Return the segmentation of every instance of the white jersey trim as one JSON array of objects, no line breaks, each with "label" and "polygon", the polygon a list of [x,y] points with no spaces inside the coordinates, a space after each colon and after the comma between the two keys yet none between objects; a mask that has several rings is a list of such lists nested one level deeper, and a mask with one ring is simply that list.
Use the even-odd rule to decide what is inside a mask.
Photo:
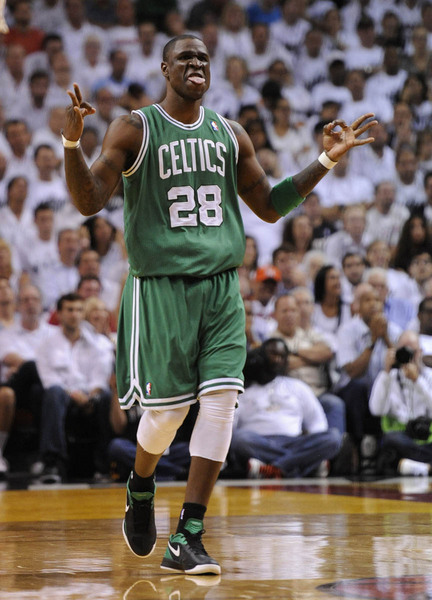
[{"label": "white jersey trim", "polygon": [[239,151],[239,145],[238,140],[231,126],[227,120],[225,118],[218,114],[218,116],[230,136],[231,137],[234,144],[235,148],[236,163],[238,163]]},{"label": "white jersey trim", "polygon": [[124,177],[128,177],[135,173],[141,164],[147,150],[149,141],[149,129],[148,122],[146,116],[142,112],[138,110],[134,110],[131,114],[136,114],[140,116],[143,126],[143,136],[141,146],[136,159],[132,166],[128,170],[123,172]]},{"label": "white jersey trim", "polygon": [[179,121],[170,116],[159,104],[152,105],[157,109],[162,116],[171,123],[182,129],[187,130],[192,130],[196,129],[201,126],[204,120],[204,108],[200,105],[200,114],[198,120],[194,123],[190,124],[186,124]]}]

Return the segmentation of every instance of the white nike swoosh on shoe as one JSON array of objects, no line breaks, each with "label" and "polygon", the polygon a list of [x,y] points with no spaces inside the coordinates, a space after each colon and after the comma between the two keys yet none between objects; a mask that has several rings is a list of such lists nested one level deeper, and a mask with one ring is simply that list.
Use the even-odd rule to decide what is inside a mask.
[{"label": "white nike swoosh on shoe", "polygon": [[125,512],[129,512],[128,511],[130,507],[130,505],[126,505],[125,510]]},{"label": "white nike swoosh on shoe", "polygon": [[168,541],[168,546],[170,550],[174,556],[179,557],[180,553],[180,547],[176,548],[178,549],[173,548],[169,542]]}]

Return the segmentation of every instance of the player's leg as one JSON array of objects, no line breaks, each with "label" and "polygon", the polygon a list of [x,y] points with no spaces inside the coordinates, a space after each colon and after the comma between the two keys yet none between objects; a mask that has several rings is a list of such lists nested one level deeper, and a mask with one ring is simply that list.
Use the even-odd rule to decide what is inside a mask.
[{"label": "player's leg", "polygon": [[[149,278],[141,279],[129,277],[124,288],[118,328],[117,363],[116,372],[120,406],[126,409],[137,400],[145,410],[140,420],[137,433],[137,450],[134,468],[127,483],[126,511],[123,526],[123,534],[130,549],[138,556],[147,556],[153,551],[156,540],[156,531],[154,513],[155,480],[154,475],[155,468],[163,452],[168,448],[187,413],[191,402],[195,402],[197,382],[196,370],[190,368],[190,363],[195,364],[198,351],[197,333],[190,321],[182,281],[165,278]],[[170,327],[164,326],[168,315],[170,315]]]},{"label": "player's leg", "polygon": [[125,517],[123,523],[123,535],[128,546],[135,555],[142,557],[150,555],[155,548],[157,535],[155,522],[154,501],[156,486],[154,473],[158,462],[164,451],[169,447],[186,415],[190,406],[186,406],[170,410],[146,410],[141,417],[137,433],[137,448],[134,467],[127,482],[127,493]]},{"label": "player's leg", "polygon": [[182,509],[176,533],[170,539],[162,564],[162,568],[191,574],[220,573],[220,565],[208,555],[200,539],[204,532],[203,521],[207,506],[216,481],[229,449],[231,438],[237,395],[243,388],[242,372],[245,359],[245,329],[243,304],[239,294],[237,273],[226,273],[215,277],[210,292],[206,298],[202,329],[200,330],[201,350],[199,361],[200,384],[199,391],[200,409],[190,442],[191,463],[185,495],[185,502]]}]

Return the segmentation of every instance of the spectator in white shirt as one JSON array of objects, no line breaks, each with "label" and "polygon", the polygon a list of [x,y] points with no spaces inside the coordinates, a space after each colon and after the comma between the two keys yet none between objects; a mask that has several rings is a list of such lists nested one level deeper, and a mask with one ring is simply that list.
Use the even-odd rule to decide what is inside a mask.
[{"label": "spectator in white shirt", "polygon": [[281,59],[291,68],[293,64],[291,55],[282,44],[271,38],[269,26],[264,23],[257,23],[252,26],[252,35],[253,49],[246,58],[248,65],[251,83],[257,90],[261,90],[262,86],[266,80],[269,67],[276,59]]},{"label": "spectator in white shirt", "polygon": [[401,67],[401,50],[394,44],[388,43],[384,49],[383,62],[380,70],[368,78],[366,83],[365,92],[367,97],[374,101],[378,96],[382,96],[391,102],[394,102],[401,92],[407,76],[407,71]]},{"label": "spectator in white shirt", "polygon": [[[277,323],[277,328],[269,337],[283,339],[289,350],[288,372],[290,376],[299,379],[308,385],[318,399],[324,410],[330,428],[336,428],[342,435],[345,431],[345,409],[342,400],[330,392],[332,385],[329,375],[330,363],[334,356],[334,350],[329,344],[325,336],[311,326],[310,319],[314,305],[312,293],[306,288],[296,288],[289,294],[281,296],[276,300],[274,316]],[[308,314],[306,328],[301,322],[300,302],[302,306],[302,312]]]},{"label": "spectator in white shirt", "polygon": [[330,262],[336,265],[341,265],[343,257],[349,252],[356,252],[365,257],[368,241],[365,233],[366,217],[366,211],[363,205],[347,206],[343,212],[343,229],[340,230],[326,238],[325,251]]},{"label": "spectator in white shirt", "polygon": [[83,48],[84,41],[89,35],[93,34],[98,35],[105,47],[105,33],[102,28],[89,23],[86,18],[85,11],[85,5],[83,0],[65,0],[64,5],[66,16],[66,20],[59,32],[64,41],[65,49],[67,54],[75,64],[79,64]]},{"label": "spectator in white shirt", "polygon": [[[61,103],[54,106],[51,106],[49,110],[48,123],[47,127],[35,131],[32,138],[32,144],[33,152],[39,145],[44,144],[51,146],[54,151],[57,161],[57,166],[63,165],[63,160],[64,150],[62,142],[61,135],[65,121],[65,110],[64,105]],[[36,168],[33,163],[33,171],[36,177]]]},{"label": "spectator in white shirt", "polygon": [[341,110],[340,117],[348,123],[354,122],[357,114],[364,114],[370,111],[371,106],[380,123],[385,124],[391,121],[393,117],[393,105],[387,98],[377,95],[373,100],[365,95],[366,73],[361,69],[353,69],[348,72],[346,82],[346,86],[351,93],[352,97],[351,101],[346,102]]},{"label": "spectator in white shirt", "polygon": [[18,250],[19,257],[23,273],[27,276],[28,280],[40,290],[41,282],[40,280],[41,272],[57,263],[58,259],[58,252],[57,245],[54,234],[54,211],[49,203],[41,203],[34,209],[34,226],[32,234],[28,239],[28,243],[21,245]]},{"label": "spectator in white shirt", "polygon": [[28,88],[11,111],[12,116],[18,118],[25,116],[28,125],[32,132],[36,130],[47,126],[48,118],[48,113],[47,96],[49,87],[50,79],[48,72],[44,70],[36,70],[30,75]]},{"label": "spectator in white shirt", "polygon": [[297,53],[303,44],[305,36],[311,25],[304,17],[305,9],[305,3],[297,0],[284,0],[282,3],[282,18],[271,25],[271,34],[272,38],[284,46],[288,50],[293,53]]},{"label": "spectator in white shirt", "polygon": [[36,174],[36,169],[34,164],[33,155],[31,147],[31,134],[28,126],[25,120],[21,118],[7,121],[4,126],[4,133],[9,146],[9,153],[7,163],[7,168],[5,178],[7,180],[17,176],[25,176],[30,182]]},{"label": "spectator in white shirt", "polygon": [[346,64],[349,69],[361,69],[370,74],[377,72],[381,66],[383,61],[383,50],[376,42],[376,34],[374,21],[366,15],[362,15],[357,23],[356,29],[360,45],[356,45],[348,49],[346,53]]},{"label": "spectator in white shirt", "polygon": [[362,205],[365,207],[369,206],[373,201],[373,185],[367,177],[353,173],[350,168],[351,160],[343,155],[328,175],[317,184],[315,191],[319,194],[326,218],[332,221],[336,221],[340,219],[344,209],[354,205]]},{"label": "spectator in white shirt", "polygon": [[310,92],[316,84],[323,82],[326,78],[327,66],[326,60],[322,53],[323,41],[323,35],[320,29],[313,27],[306,32],[303,46],[299,50],[299,55],[295,63],[295,76],[296,80],[303,84],[306,90]]},{"label": "spectator in white shirt", "polygon": [[0,209],[0,237],[7,241],[17,256],[20,248],[27,240],[33,230],[33,219],[32,212],[28,204],[28,185],[27,180],[23,177],[17,176],[10,180],[7,187],[7,205]]},{"label": "spectator in white shirt", "polygon": [[[37,350],[54,328],[46,323],[42,317],[42,311],[41,294],[35,286],[27,285],[20,289],[18,297],[18,310],[20,318],[13,326],[0,331],[0,370],[6,389],[1,388],[0,405],[3,410],[0,410],[0,475],[4,475],[8,469],[8,465],[3,456],[3,452],[12,426],[16,408],[24,409],[31,414],[35,428],[39,419],[42,396],[42,386],[35,365],[35,361]],[[7,403],[7,412],[3,409]]]},{"label": "spectator in white shirt", "polygon": [[24,63],[26,53],[24,48],[18,44],[11,44],[5,47],[5,58],[0,75],[0,88],[2,91],[2,101],[6,116],[9,120],[11,112],[26,92],[27,87],[27,83],[25,75]]},{"label": "spectator in white shirt", "polygon": [[392,254],[390,247],[385,241],[377,240],[368,245],[366,255],[366,260],[370,268],[383,268],[387,274],[387,283],[391,294],[396,297],[402,298],[406,300],[410,300],[412,287],[412,283],[407,273],[398,269],[389,268]]},{"label": "spectator in white shirt", "polygon": [[387,348],[394,347],[401,332],[397,326],[387,321],[383,312],[383,306],[376,291],[370,286],[362,283],[362,292],[358,299],[360,312],[338,330],[337,365],[341,370],[341,377],[337,393],[344,401],[346,406],[347,430],[360,451],[361,442],[365,435],[379,435],[380,431],[379,419],[373,418],[369,410],[369,395],[373,384],[379,372],[384,367]]},{"label": "spectator in white shirt", "polygon": [[343,257],[341,265],[342,265],[342,271],[343,275],[341,279],[342,291],[342,296],[345,303],[351,304],[353,300],[355,291],[357,287],[363,280],[366,268],[366,265],[364,255],[354,252],[347,252]]},{"label": "spectator in white shirt", "polygon": [[247,19],[246,12],[243,6],[235,2],[228,2],[224,7],[221,18],[219,40],[224,52],[227,57],[234,56],[246,57],[252,49],[252,44],[250,31],[247,25]]},{"label": "spectator in white shirt", "polygon": [[386,269],[375,267],[368,270],[365,276],[365,282],[370,284],[376,291],[380,300],[383,304],[384,309],[384,313],[389,322],[393,322],[403,330],[410,329],[416,315],[416,305],[413,301],[396,296],[390,292],[387,282],[388,276]]},{"label": "spectator in white shirt", "polygon": [[341,442],[340,433],[335,429],[329,429],[323,409],[312,391],[305,383],[285,375],[289,350],[281,339],[268,339],[261,347],[249,352],[245,370],[247,385],[241,404],[236,412],[230,452],[235,465],[248,474],[248,478],[300,477],[316,473],[322,462],[331,459],[338,453]]},{"label": "spectator in white shirt", "polygon": [[69,195],[63,180],[58,174],[58,161],[53,147],[48,144],[40,144],[35,148],[34,155],[34,160],[37,170],[37,177],[32,181],[30,193],[31,203],[31,208],[34,209],[40,204],[44,202],[49,202],[55,211],[59,211],[69,201]]},{"label": "spectator in white shirt", "polygon": [[385,242],[393,249],[399,240],[403,225],[410,215],[409,210],[405,207],[395,203],[396,191],[395,184],[389,180],[377,184],[375,190],[375,198],[373,206],[366,212],[366,226],[365,233],[370,241],[381,240]]},{"label": "spectator in white shirt", "polygon": [[46,310],[51,310],[56,304],[60,296],[75,290],[79,279],[78,271],[76,267],[76,261],[80,247],[79,233],[73,229],[64,229],[58,233],[58,259],[56,263],[47,267],[41,271],[40,280],[43,284],[41,288],[43,295],[43,305]]},{"label": "spectator in white shirt", "polygon": [[138,32],[135,20],[135,9],[133,0],[117,0],[116,5],[116,10],[117,24],[107,30],[108,43],[111,50],[120,50],[129,57],[134,55],[139,54],[140,46]]},{"label": "spectator in white shirt", "polygon": [[109,423],[110,392],[109,384],[113,366],[113,350],[102,351],[102,347],[95,339],[95,334],[87,332],[82,326],[83,316],[83,300],[77,294],[66,294],[59,299],[57,307],[61,325],[45,341],[39,349],[37,356],[37,368],[45,391],[43,401],[41,420],[40,454],[44,467],[40,480],[44,483],[55,483],[61,481],[65,475],[67,456],[66,416],[74,410],[78,429],[74,433],[79,435],[79,427],[94,415],[93,427],[96,438],[93,456],[87,457],[94,462],[95,471],[107,472],[106,451],[111,435]]},{"label": "spectator in white shirt", "polygon": [[392,180],[396,177],[395,158],[395,151],[389,145],[389,134],[386,127],[381,122],[371,127],[371,134],[375,140],[369,144],[359,148],[359,153],[354,156],[350,162],[353,174],[363,177],[367,177],[372,184],[376,185],[384,180]]},{"label": "spectator in white shirt", "polygon": [[323,104],[328,101],[332,101],[336,102],[342,107],[347,102],[351,101],[351,94],[345,86],[346,76],[345,57],[343,53],[339,52],[332,52],[327,57],[327,64],[328,80],[321,83],[316,84],[311,92],[313,107],[316,112],[320,111]]},{"label": "spectator in white shirt", "polygon": [[137,82],[143,85],[147,93],[153,101],[157,102],[162,98],[165,88],[165,81],[161,73],[160,64],[160,59],[162,47],[162,39],[158,36],[156,28],[152,22],[147,21],[139,24],[138,29],[140,44],[140,52],[136,55],[130,57],[127,70],[127,75],[131,81]]},{"label": "spectator in white shirt", "polygon": [[326,264],[320,268],[316,274],[314,282],[314,294],[315,302],[314,311],[312,317],[312,325],[320,332],[326,335],[328,339],[336,340],[337,333],[342,324],[351,319],[351,310],[349,305],[343,301],[341,287],[341,277],[339,269],[330,264]]}]

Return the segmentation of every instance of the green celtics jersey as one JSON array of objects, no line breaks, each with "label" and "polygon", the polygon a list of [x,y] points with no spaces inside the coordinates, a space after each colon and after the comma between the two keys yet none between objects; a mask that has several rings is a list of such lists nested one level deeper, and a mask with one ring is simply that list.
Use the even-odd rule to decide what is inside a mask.
[{"label": "green celtics jersey", "polygon": [[132,276],[181,276],[206,277],[238,266],[243,260],[245,246],[243,226],[239,208],[236,188],[237,178],[238,142],[232,129],[225,119],[213,111],[201,107],[199,118],[194,124],[184,124],[170,117],[160,105],[156,104],[133,112],[141,117],[143,124],[143,139],[138,157],[130,169],[123,173],[125,236]]}]

